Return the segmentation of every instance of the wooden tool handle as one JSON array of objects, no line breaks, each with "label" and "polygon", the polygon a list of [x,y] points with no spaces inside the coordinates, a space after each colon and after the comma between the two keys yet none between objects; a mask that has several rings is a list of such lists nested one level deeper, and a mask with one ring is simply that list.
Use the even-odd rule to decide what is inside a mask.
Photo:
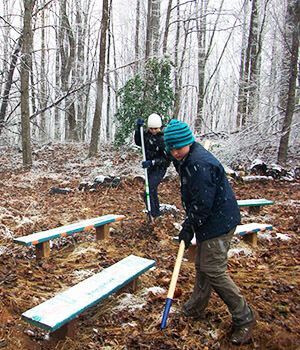
[{"label": "wooden tool handle", "polygon": [[163,314],[160,328],[163,329],[166,327],[169,313],[172,304],[172,300],[174,293],[178,277],[183,256],[185,247],[185,244],[183,240],[180,243],[179,249],[178,251],[176,260],[170,284]]},{"label": "wooden tool handle", "polygon": [[176,260],[169,288],[167,298],[171,298],[172,300],[176,286],[177,281],[181,265],[184,253],[185,248],[185,244],[183,240],[180,243],[179,249],[178,251]]}]

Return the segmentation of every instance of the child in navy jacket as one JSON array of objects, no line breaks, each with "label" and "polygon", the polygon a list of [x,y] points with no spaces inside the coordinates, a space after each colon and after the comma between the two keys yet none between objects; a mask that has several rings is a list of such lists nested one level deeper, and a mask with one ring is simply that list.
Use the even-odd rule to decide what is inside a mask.
[{"label": "child in navy jacket", "polygon": [[183,312],[187,317],[201,318],[208,304],[212,290],[216,292],[226,304],[232,316],[233,328],[231,342],[238,345],[247,343],[251,340],[252,330],[255,324],[255,315],[238,288],[227,273],[227,255],[236,226],[240,223],[240,213],[235,196],[227,179],[223,166],[213,155],[196,142],[191,130],[187,124],[177,120],[171,120],[165,129],[164,138],[167,151],[171,153],[174,160],[174,165],[180,176],[181,182],[181,193],[183,206],[186,212],[186,217],[179,235],[179,241],[184,240],[187,249],[192,239],[196,235],[197,247],[197,252],[195,260],[196,274],[193,293],[190,298],[183,306]]},{"label": "child in navy jacket", "polygon": [[[148,118],[147,124],[148,128],[144,133],[144,141],[146,157],[146,161],[142,161],[142,167],[147,169],[148,173],[149,189],[151,211],[150,213],[152,217],[157,217],[161,215],[158,194],[158,187],[162,180],[170,163],[166,154],[164,144],[163,133],[161,129],[162,125],[161,117],[157,114],[153,113]],[[136,145],[141,146],[141,140],[140,127],[144,125],[144,121],[138,118],[134,137]],[[144,192],[144,199],[147,207],[146,199],[146,195]]]}]

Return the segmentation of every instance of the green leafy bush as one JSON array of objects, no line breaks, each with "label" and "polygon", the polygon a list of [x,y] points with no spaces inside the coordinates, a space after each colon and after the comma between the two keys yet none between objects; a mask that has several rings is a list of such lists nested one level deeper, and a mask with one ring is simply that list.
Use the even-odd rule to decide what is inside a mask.
[{"label": "green leafy bush", "polygon": [[172,88],[170,75],[171,71],[171,62],[167,59],[163,59],[159,60],[154,58],[147,61],[142,75],[138,74],[126,82],[125,86],[121,88],[118,92],[120,99],[120,105],[115,116],[117,124],[117,130],[115,138],[115,144],[120,145],[125,143],[128,136],[133,132],[136,119],[141,118],[146,121],[148,117],[151,113],[156,113],[165,117],[169,112],[174,100],[174,96]]}]

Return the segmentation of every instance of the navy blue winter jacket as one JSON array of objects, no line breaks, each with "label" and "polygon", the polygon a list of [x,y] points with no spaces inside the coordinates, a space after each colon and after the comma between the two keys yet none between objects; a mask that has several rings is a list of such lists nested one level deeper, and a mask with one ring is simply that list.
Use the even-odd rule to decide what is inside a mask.
[{"label": "navy blue winter jacket", "polygon": [[[144,139],[146,158],[148,160],[155,160],[155,164],[153,168],[167,168],[170,164],[170,158],[167,154],[165,150],[164,140],[162,131],[155,135],[152,134],[148,131],[144,132]],[[141,139],[140,128],[135,130],[134,138],[136,145],[141,146]]]},{"label": "navy blue winter jacket", "polygon": [[184,229],[192,231],[196,234],[197,241],[199,242],[219,236],[228,232],[233,228],[240,223],[240,211],[235,196],[226,176],[225,170],[221,164],[214,156],[198,143],[194,142],[191,146],[190,151],[186,158],[180,162],[175,160],[174,165],[180,175],[181,181],[181,190],[182,202],[186,212],[186,219],[183,225]]}]

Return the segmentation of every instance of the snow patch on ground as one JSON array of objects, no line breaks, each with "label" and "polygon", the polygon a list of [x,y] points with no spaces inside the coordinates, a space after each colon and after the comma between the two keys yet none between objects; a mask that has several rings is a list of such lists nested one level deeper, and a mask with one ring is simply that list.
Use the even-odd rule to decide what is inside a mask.
[{"label": "snow patch on ground", "polygon": [[128,309],[129,312],[133,311],[137,309],[141,309],[145,306],[146,302],[145,300],[145,296],[149,294],[150,292],[156,295],[159,294],[165,293],[165,289],[160,287],[149,287],[151,288],[147,288],[142,291],[140,296],[128,293],[123,294],[123,298],[119,299],[118,304],[114,309],[117,311],[123,310],[124,309]]},{"label": "snow patch on ground", "polygon": [[90,247],[79,246],[77,247],[76,247],[74,251],[70,254],[73,255],[79,255],[89,252],[95,252],[95,253],[99,252],[99,250],[93,247],[89,246]]},{"label": "snow patch on ground", "polygon": [[150,293],[152,293],[156,295],[161,294],[163,294],[166,290],[164,288],[160,287],[149,287],[151,288],[146,288],[143,292],[144,295],[146,295]]},{"label": "snow patch on ground", "polygon": [[128,309],[129,311],[133,311],[137,309],[142,309],[146,303],[145,302],[144,298],[139,297],[139,296],[128,293],[126,293],[119,301],[117,306],[115,306],[114,310],[119,311],[123,310],[124,309]]},{"label": "snow patch on ground", "polygon": [[292,238],[286,234],[279,233],[275,233],[265,232],[261,233],[259,232],[258,234],[258,238],[261,239],[268,239],[266,240],[279,239],[285,241],[289,240]]},{"label": "snow patch on ground", "polygon": [[242,247],[238,248],[231,248],[228,253],[228,258],[230,258],[234,256],[251,256],[253,252],[252,251],[250,248]]},{"label": "snow patch on ground", "polygon": [[162,203],[161,205],[160,203],[160,210],[163,211],[174,211],[178,212],[180,211],[175,205],[167,204]]},{"label": "snow patch on ground", "polygon": [[92,276],[93,274],[94,276],[94,271],[90,270],[75,270],[73,273],[73,277],[74,277],[76,281],[74,282],[78,282],[82,281],[87,278]]},{"label": "snow patch on ground", "polygon": [[0,246],[0,255],[4,254],[6,252],[7,248],[3,246]]}]

